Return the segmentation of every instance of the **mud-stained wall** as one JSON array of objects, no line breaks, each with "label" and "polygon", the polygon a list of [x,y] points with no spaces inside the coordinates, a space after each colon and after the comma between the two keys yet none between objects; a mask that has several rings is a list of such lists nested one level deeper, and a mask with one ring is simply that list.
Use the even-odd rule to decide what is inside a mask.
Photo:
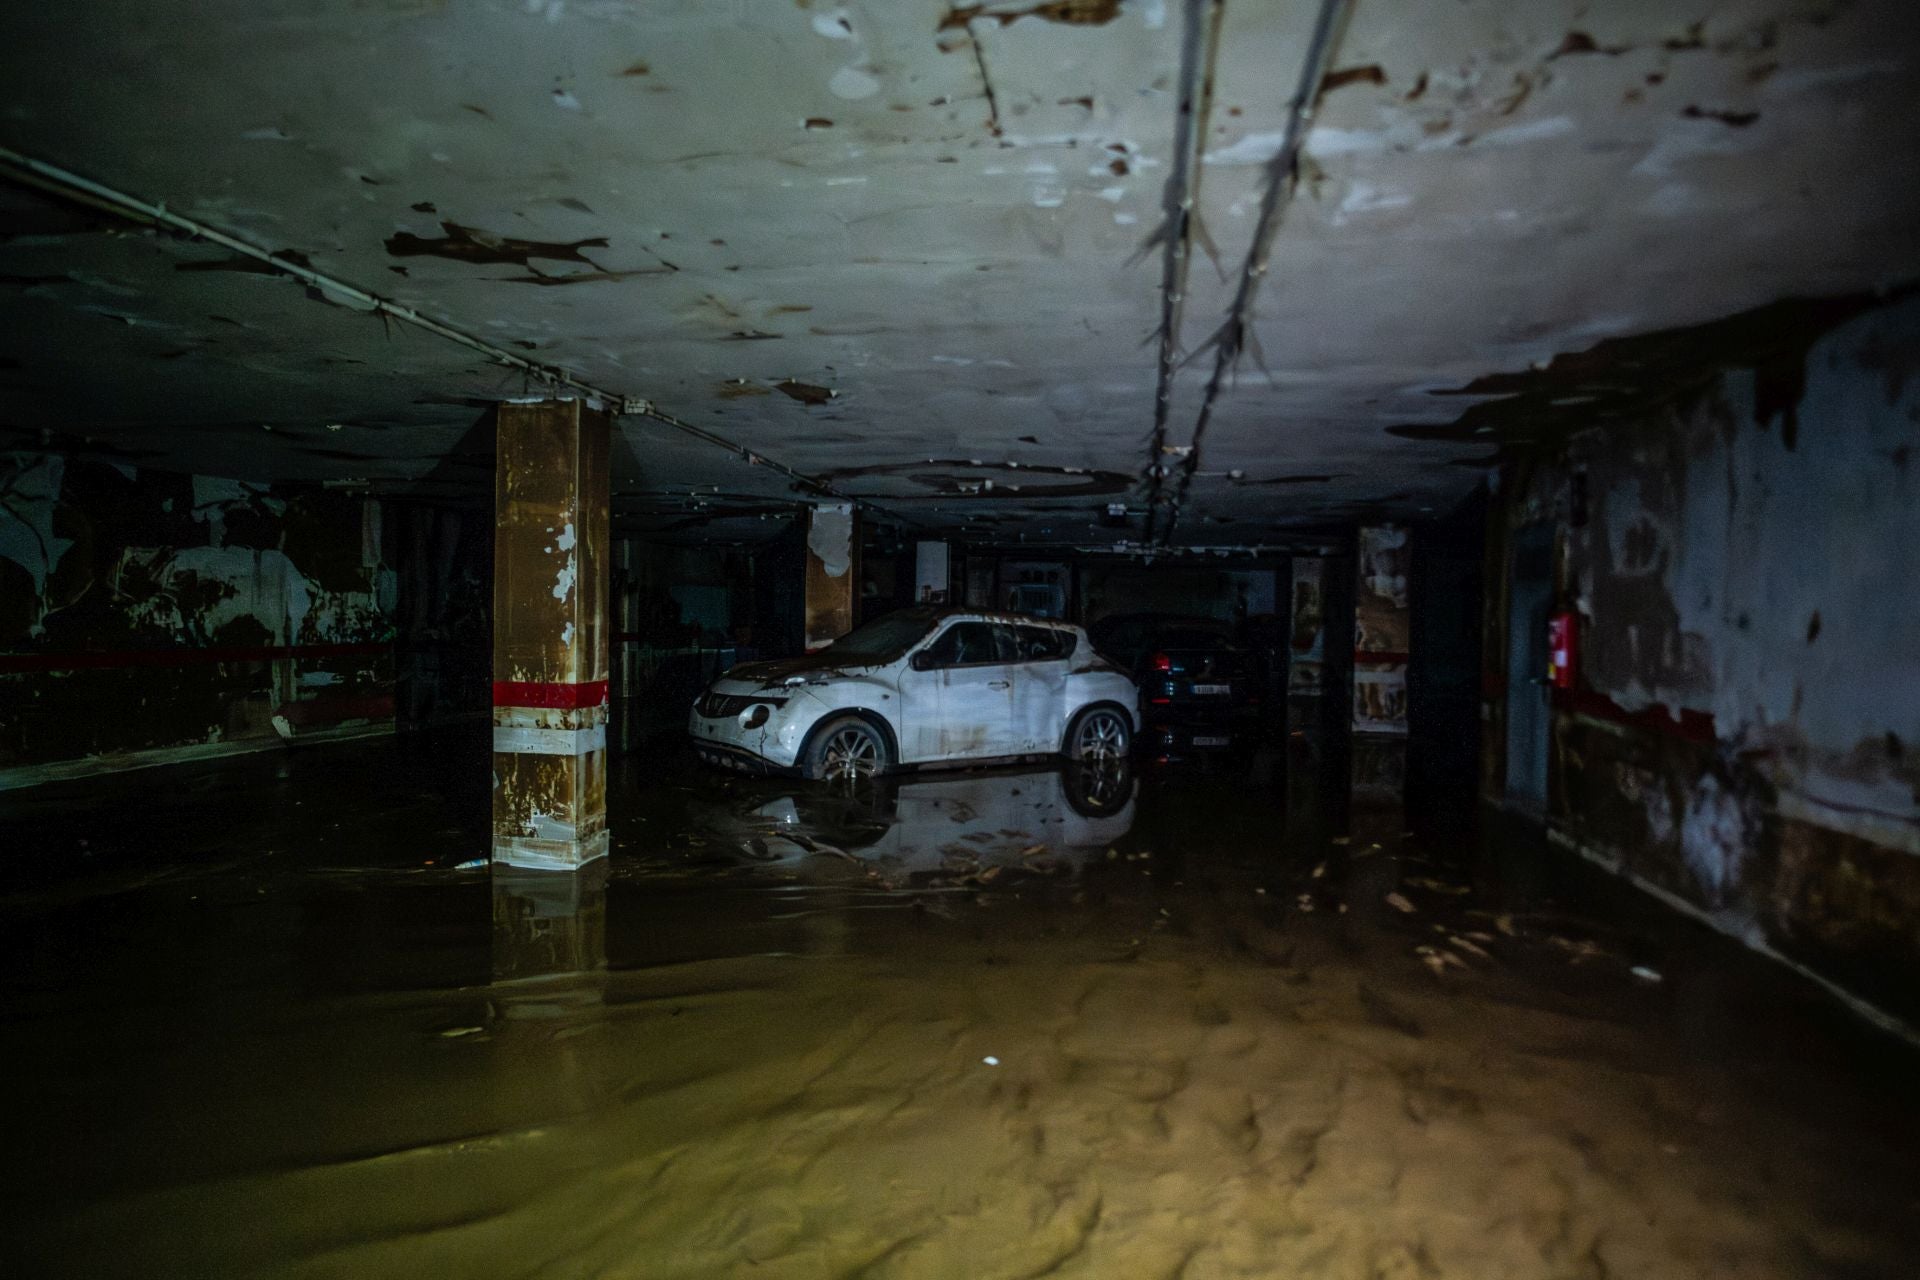
[{"label": "mud-stained wall", "polygon": [[[1574,688],[1554,692],[1548,821],[1564,838],[1705,913],[1724,929],[1794,960],[1914,1028],[1920,1020],[1920,726],[1920,382],[1920,306],[1911,301],[1861,316],[1766,368],[1728,372],[1688,402],[1663,409],[1631,428],[1576,435],[1551,459],[1505,470],[1497,525],[1508,532],[1542,520],[1555,527],[1558,604],[1579,611],[1580,649]],[[1497,599],[1488,608],[1489,728],[1497,726],[1507,620]],[[1496,798],[1502,789],[1497,732],[1489,732],[1482,788]],[[1497,536],[1489,569],[1502,569]]]},{"label": "mud-stained wall", "polygon": [[397,581],[382,559],[382,507],[370,499],[319,489],[288,490],[209,477],[163,473],[55,454],[0,454],[0,779],[26,783],[76,761],[108,766],[167,753],[389,723],[393,714],[392,616]]}]

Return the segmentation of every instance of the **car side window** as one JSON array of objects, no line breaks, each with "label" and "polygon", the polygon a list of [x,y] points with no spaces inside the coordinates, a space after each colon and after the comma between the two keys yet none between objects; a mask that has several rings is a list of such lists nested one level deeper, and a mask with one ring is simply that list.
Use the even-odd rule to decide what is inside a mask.
[{"label": "car side window", "polygon": [[937,667],[948,667],[991,663],[1002,661],[994,632],[999,629],[985,622],[960,622],[951,626],[929,646],[926,651],[932,664]]},{"label": "car side window", "polygon": [[1068,657],[1073,643],[1071,633],[1051,628],[1021,626],[1014,629],[1018,646],[1018,661],[1035,662],[1058,660]]},{"label": "car side window", "polygon": [[1015,663],[1023,660],[1023,647],[1016,628],[1005,624],[994,624],[992,628],[998,661],[1005,663]]}]

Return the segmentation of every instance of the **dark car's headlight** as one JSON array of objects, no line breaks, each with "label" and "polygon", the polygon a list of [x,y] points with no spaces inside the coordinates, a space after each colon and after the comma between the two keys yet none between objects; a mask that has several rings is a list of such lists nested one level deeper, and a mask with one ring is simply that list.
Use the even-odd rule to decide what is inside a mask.
[{"label": "dark car's headlight", "polygon": [[742,721],[744,727],[748,729],[757,728],[766,723],[770,717],[771,708],[767,703],[762,702],[755,704],[745,712]]}]

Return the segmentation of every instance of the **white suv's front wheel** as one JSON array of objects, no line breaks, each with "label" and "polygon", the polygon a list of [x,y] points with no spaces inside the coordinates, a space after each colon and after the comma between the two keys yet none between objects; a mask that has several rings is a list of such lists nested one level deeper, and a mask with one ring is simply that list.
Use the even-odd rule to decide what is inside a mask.
[{"label": "white suv's front wheel", "polygon": [[1125,757],[1130,749],[1131,726],[1124,712],[1118,708],[1107,705],[1097,705],[1081,711],[1069,725],[1065,740],[1065,754],[1071,759],[1081,761],[1096,761]]},{"label": "white suv's front wheel", "polygon": [[811,779],[852,784],[878,776],[892,766],[891,754],[885,736],[872,724],[857,716],[841,716],[823,724],[812,737],[802,760],[802,772]]}]

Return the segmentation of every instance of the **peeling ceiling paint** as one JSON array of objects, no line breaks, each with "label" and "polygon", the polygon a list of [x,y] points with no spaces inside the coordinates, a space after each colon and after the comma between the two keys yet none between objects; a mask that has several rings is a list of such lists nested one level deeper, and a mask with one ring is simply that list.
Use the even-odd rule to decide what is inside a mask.
[{"label": "peeling ceiling paint", "polygon": [[[847,493],[901,499],[916,521],[1074,545],[1107,543],[1108,476],[1141,478],[1153,423],[1161,270],[1142,249],[1163,213],[1186,6],[1178,3],[752,4],[381,0],[214,0],[165,25],[132,0],[84,0],[67,6],[13,6],[0,20],[0,142],[150,198],[513,350],[631,394],[807,474],[843,473]],[[1272,541],[1363,512],[1405,513],[1451,501],[1477,482],[1486,447],[1446,431],[1497,377],[1795,298],[1857,295],[1920,277],[1916,176],[1920,12],[1901,0],[1730,0],[1703,17],[1653,0],[1420,0],[1358,5],[1338,47],[1253,317],[1250,350],[1221,391],[1179,535]],[[530,392],[521,375],[198,246],[8,188],[0,191],[0,421],[14,436],[46,430],[208,475],[482,485],[487,471],[461,450],[480,403]],[[1218,48],[1179,348],[1191,355],[1226,317],[1316,5],[1226,4]],[[749,506],[796,497],[781,473],[628,419],[616,476],[629,496],[681,511],[711,495]],[[1168,447],[1187,445],[1210,361],[1181,364],[1170,388]]]}]

